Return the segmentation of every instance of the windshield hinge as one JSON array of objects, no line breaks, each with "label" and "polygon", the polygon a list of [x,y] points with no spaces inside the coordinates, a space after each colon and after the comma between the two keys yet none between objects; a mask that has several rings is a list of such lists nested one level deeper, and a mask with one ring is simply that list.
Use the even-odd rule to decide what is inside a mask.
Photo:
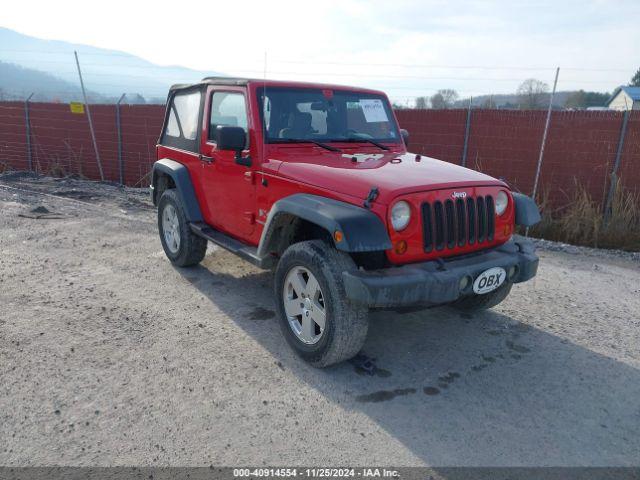
[{"label": "windshield hinge", "polygon": [[379,194],[379,190],[377,186],[373,186],[370,190],[363,204],[364,208],[370,209],[371,207],[371,202],[375,201]]}]

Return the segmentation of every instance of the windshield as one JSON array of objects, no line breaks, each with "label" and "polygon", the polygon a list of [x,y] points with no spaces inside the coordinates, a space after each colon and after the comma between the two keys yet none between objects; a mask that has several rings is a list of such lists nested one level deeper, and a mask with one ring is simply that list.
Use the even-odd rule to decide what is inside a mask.
[{"label": "windshield", "polygon": [[383,96],[361,92],[327,89],[267,87],[265,96],[264,88],[258,89],[258,99],[261,109],[266,143],[283,143],[303,141],[329,142],[336,141],[354,141],[399,142],[399,135],[396,123],[387,99]]}]

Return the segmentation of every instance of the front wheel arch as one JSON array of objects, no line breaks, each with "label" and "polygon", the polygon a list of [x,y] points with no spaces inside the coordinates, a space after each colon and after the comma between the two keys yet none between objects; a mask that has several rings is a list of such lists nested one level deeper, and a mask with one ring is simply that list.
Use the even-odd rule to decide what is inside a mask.
[{"label": "front wheel arch", "polygon": [[[272,205],[265,223],[258,250],[258,255],[263,258],[277,251],[278,242],[276,233],[278,229],[291,223],[301,221],[327,233],[326,239],[338,250],[349,253],[382,251],[390,249],[392,245],[384,222],[371,210],[346,202],[311,194],[295,194],[279,200]],[[335,236],[336,231],[340,233],[339,237]]]}]

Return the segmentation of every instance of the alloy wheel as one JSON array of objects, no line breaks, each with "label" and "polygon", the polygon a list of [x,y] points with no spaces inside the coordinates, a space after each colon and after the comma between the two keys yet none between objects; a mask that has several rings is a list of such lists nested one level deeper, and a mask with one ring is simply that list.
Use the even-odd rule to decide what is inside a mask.
[{"label": "alloy wheel", "polygon": [[165,243],[172,254],[177,253],[180,247],[180,227],[177,212],[174,206],[169,203],[164,207],[162,218],[162,224]]},{"label": "alloy wheel", "polygon": [[301,266],[295,266],[286,274],[283,292],[284,308],[290,328],[298,339],[302,342],[309,345],[317,343],[320,339],[325,329],[326,319],[326,309],[325,298],[316,277],[307,269]]}]

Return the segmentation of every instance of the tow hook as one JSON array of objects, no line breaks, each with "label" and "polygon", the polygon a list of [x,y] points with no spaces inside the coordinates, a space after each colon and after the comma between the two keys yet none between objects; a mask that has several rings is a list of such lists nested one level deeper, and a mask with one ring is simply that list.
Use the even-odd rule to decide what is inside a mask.
[{"label": "tow hook", "polygon": [[379,188],[375,186],[370,189],[370,190],[363,204],[364,208],[370,209],[371,207],[371,203],[377,198],[379,194]]}]

